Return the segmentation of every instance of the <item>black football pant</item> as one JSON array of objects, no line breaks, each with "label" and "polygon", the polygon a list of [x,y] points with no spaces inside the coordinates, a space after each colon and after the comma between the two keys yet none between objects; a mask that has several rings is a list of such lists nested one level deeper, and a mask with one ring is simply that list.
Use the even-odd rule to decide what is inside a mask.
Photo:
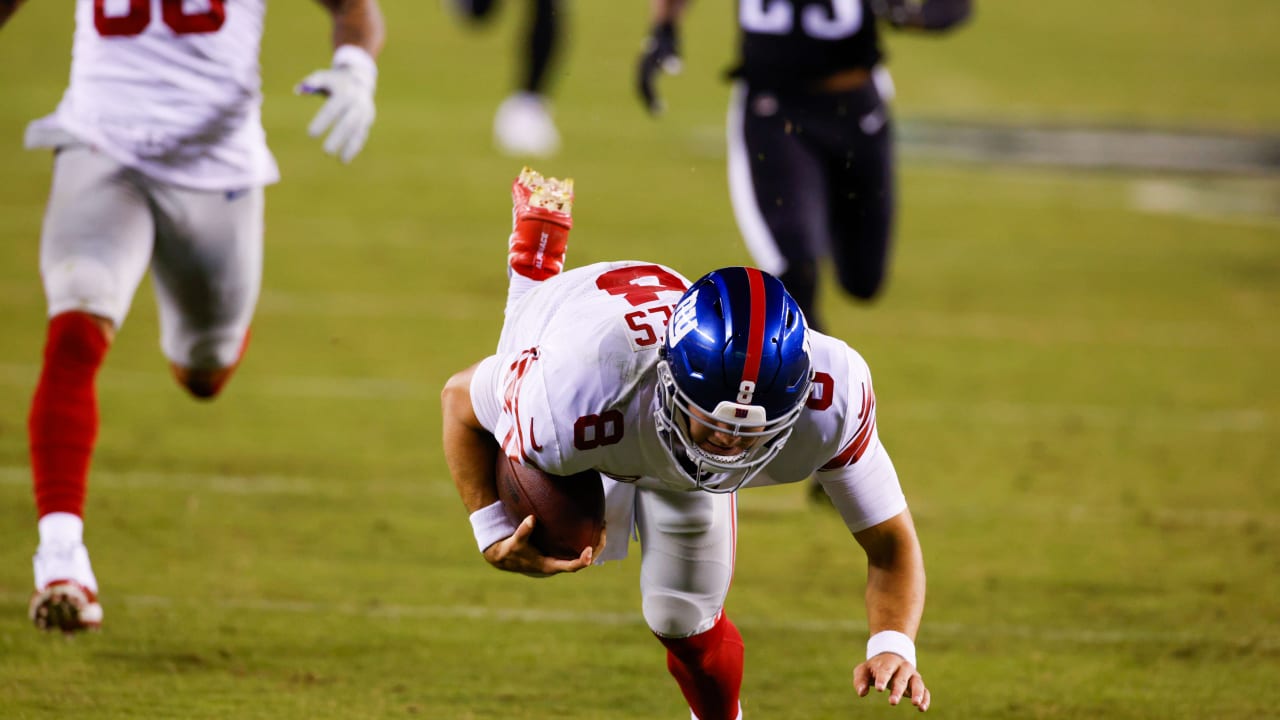
[{"label": "black football pant", "polygon": [[889,254],[895,202],[892,131],[888,109],[871,81],[853,91],[825,94],[778,93],[751,89],[742,82],[735,87],[728,120],[730,189],[738,225],[758,266],[778,276],[803,309],[810,326],[820,330],[823,323],[815,305],[819,259],[831,256],[839,281],[846,292],[864,301],[874,298],[884,282]]},{"label": "black football pant", "polygon": [[[528,63],[523,68],[518,82],[521,90],[545,95],[549,68],[554,58],[562,31],[563,21],[561,3],[556,0],[532,0],[525,39],[525,53]],[[476,21],[488,20],[497,4],[496,0],[454,0],[460,11]]]}]

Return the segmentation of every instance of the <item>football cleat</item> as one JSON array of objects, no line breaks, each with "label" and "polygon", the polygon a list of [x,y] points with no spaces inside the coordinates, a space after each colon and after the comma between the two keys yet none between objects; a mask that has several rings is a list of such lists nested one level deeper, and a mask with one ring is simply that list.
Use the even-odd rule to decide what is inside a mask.
[{"label": "football cleat", "polygon": [[495,143],[502,152],[510,156],[549,157],[559,151],[560,137],[545,100],[538,93],[520,92],[512,95],[502,102],[495,115],[493,130]]},{"label": "football cleat", "polygon": [[510,271],[535,281],[542,281],[559,274],[563,270],[569,232],[572,226],[573,181],[570,177],[563,180],[546,177],[526,166],[512,185],[513,213],[513,229],[509,239],[508,264]]},{"label": "football cleat", "polygon": [[103,611],[97,597],[97,583],[90,565],[88,553],[83,544],[61,547],[39,546],[33,560],[36,590],[29,601],[28,616],[38,629],[49,631],[57,629],[65,633],[99,629],[103,618]]}]

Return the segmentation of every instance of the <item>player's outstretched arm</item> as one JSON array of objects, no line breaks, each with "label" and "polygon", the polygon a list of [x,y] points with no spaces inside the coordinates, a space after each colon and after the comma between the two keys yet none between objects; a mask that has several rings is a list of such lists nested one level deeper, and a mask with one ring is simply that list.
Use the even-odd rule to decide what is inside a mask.
[{"label": "player's outstretched arm", "polygon": [[12,15],[25,0],[0,0],[0,29],[4,26]]},{"label": "player's outstretched arm", "polygon": [[377,76],[376,58],[384,45],[385,27],[378,0],[319,0],[332,13],[334,54],[331,69],[314,72],[303,80],[295,90],[300,94],[314,94],[328,98],[309,126],[308,131],[314,138],[329,132],[322,146],[326,152],[340,157],[343,162],[350,162],[362,148],[376,116],[374,98]]},{"label": "player's outstretched arm", "polygon": [[927,710],[931,700],[930,694],[916,666],[914,639],[917,634],[925,602],[925,570],[920,545],[909,511],[905,510],[890,519],[854,534],[868,556],[866,605],[871,636],[868,642],[867,660],[855,667],[853,681],[858,696],[866,696],[872,688],[889,692],[888,703],[895,706],[904,696],[921,711]]},{"label": "player's outstretched arm", "polygon": [[469,513],[479,549],[490,564],[502,570],[543,577],[563,572],[575,572],[591,565],[595,552],[588,546],[576,560],[564,560],[545,556],[536,550],[530,540],[535,518],[527,516],[518,526],[511,522],[498,497],[495,477],[494,460],[500,450],[497,442],[476,416],[470,393],[471,382],[475,369],[474,365],[450,377],[442,393],[443,443],[447,463],[459,494]]}]

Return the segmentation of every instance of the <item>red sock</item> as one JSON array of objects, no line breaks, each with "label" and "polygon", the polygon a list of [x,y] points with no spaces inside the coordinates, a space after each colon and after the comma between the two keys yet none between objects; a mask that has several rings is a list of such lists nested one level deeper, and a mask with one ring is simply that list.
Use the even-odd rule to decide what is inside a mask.
[{"label": "red sock", "polygon": [[94,379],[110,344],[93,317],[81,312],[67,312],[56,316],[49,322],[42,370],[28,419],[29,441],[37,509],[40,517],[52,512],[66,512],[82,517],[89,464],[99,427],[99,417]]},{"label": "red sock", "polygon": [[658,638],[668,649],[667,662],[668,670],[676,679],[690,707],[699,720],[733,720],[737,717],[744,662],[744,643],[736,627],[723,612],[716,624],[706,632],[686,638]]}]

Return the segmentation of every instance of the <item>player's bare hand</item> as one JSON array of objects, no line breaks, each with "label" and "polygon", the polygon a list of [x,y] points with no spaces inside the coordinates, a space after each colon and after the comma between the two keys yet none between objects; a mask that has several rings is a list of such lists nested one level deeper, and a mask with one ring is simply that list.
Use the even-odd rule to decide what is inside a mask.
[{"label": "player's bare hand", "polygon": [[[571,560],[561,559],[543,555],[532,543],[530,538],[536,521],[533,515],[525,517],[512,535],[489,546],[483,553],[486,560],[493,566],[505,571],[516,572],[535,577],[547,577],[559,573],[576,572],[591,565],[594,559],[596,550],[591,547],[584,548],[580,556]],[[599,547],[603,548],[603,532]]]},{"label": "player's bare hand", "polygon": [[598,558],[605,548],[607,537],[607,525],[603,524],[602,523],[597,541],[592,548],[587,549],[592,551],[592,562],[596,558]]},{"label": "player's bare hand", "polygon": [[930,705],[931,697],[922,677],[913,665],[897,654],[885,652],[878,655],[858,665],[854,670],[853,683],[859,697],[865,697],[873,687],[878,692],[889,691],[888,703],[895,706],[905,697],[910,699],[912,705],[922,712],[926,711]]}]

